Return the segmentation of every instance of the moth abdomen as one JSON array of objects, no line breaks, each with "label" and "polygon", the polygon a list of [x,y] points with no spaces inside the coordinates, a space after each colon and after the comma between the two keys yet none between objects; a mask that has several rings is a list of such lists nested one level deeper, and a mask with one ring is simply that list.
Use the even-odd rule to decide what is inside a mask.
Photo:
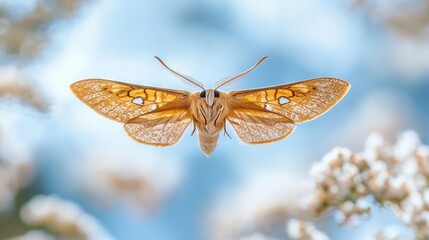
[{"label": "moth abdomen", "polygon": [[213,135],[209,135],[201,134],[199,131],[198,135],[200,148],[204,152],[206,156],[208,156],[215,150],[219,136],[219,133]]}]

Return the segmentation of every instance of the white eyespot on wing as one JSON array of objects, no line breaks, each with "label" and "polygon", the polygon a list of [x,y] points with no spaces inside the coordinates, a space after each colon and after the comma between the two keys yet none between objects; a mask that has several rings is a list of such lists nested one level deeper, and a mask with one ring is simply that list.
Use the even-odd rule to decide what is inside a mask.
[{"label": "white eyespot on wing", "polygon": [[133,99],[132,102],[133,103],[137,105],[142,106],[144,105],[144,99],[141,97],[137,97]]},{"label": "white eyespot on wing", "polygon": [[265,104],[265,109],[269,111],[272,111],[272,109],[271,105]]},{"label": "white eyespot on wing", "polygon": [[151,111],[155,110],[159,107],[155,104],[151,104],[151,106],[150,104],[148,109]]},{"label": "white eyespot on wing", "polygon": [[291,100],[286,97],[282,96],[280,97],[279,97],[278,101],[280,105],[284,105],[290,102],[290,101]]}]

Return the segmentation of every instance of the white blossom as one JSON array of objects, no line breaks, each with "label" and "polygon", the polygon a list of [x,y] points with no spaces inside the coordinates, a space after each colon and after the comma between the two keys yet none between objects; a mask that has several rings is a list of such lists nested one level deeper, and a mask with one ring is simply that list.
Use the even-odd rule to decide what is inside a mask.
[{"label": "white blossom", "polygon": [[[316,230],[312,223],[292,219],[297,217],[291,208],[298,208],[302,210],[300,218],[305,219],[317,217],[323,217],[332,214],[339,223],[352,225],[362,223],[364,219],[371,217],[371,208],[386,208],[392,210],[399,221],[403,222],[407,231],[398,231],[393,228],[389,228],[378,232],[374,237],[379,240],[414,239],[429,239],[429,146],[423,145],[416,132],[407,131],[399,136],[398,141],[394,144],[390,144],[378,133],[371,134],[366,141],[363,152],[353,152],[347,148],[341,147],[336,147],[323,156],[321,161],[314,163],[309,173],[311,180],[311,187],[307,193],[298,197],[298,204],[291,204],[291,200],[283,196],[275,201],[270,201],[258,194],[241,198],[239,202],[218,218],[231,220],[229,222],[224,220],[222,229],[229,228],[236,236],[249,231],[258,232],[262,228],[266,230],[269,221],[280,218],[288,222],[287,233],[291,239],[328,239],[326,235]],[[257,203],[249,204],[249,199],[258,199]],[[240,211],[240,218],[233,214]]]},{"label": "white blossom", "polygon": [[377,232],[376,237],[377,240],[410,240],[415,239],[415,238],[412,233],[405,231],[404,229],[397,226],[389,226]]},{"label": "white blossom", "polygon": [[287,225],[287,232],[289,237],[293,240],[329,240],[328,236],[316,229],[316,228],[311,222],[307,222],[294,219],[291,219]]},{"label": "white blossom", "polygon": [[418,134],[413,131],[405,131],[400,136],[395,144],[391,145],[387,144],[380,134],[375,133],[370,135],[366,141],[364,151],[360,153],[353,153],[344,148],[335,148],[324,156],[321,161],[314,165],[310,175],[314,183],[314,190],[310,197],[311,201],[307,201],[307,207],[317,215],[331,211],[339,222],[344,223],[356,222],[361,215],[368,215],[372,209],[368,199],[374,199],[376,204],[389,207],[395,212],[399,220],[403,221],[410,229],[414,230],[417,239],[424,239],[429,238],[429,186],[428,182],[429,176],[429,147],[421,144]]},{"label": "white blossom", "polygon": [[208,226],[210,230],[210,239],[216,240],[231,239],[238,239],[241,237],[249,237],[253,233],[266,233],[264,230],[276,228],[280,231],[284,231],[283,227],[285,222],[292,216],[300,218],[306,213],[299,206],[301,203],[300,197],[310,188],[304,180],[296,181],[292,181],[292,179],[279,177],[273,178],[271,174],[269,177],[263,176],[253,176],[249,184],[244,187],[240,187],[239,190],[235,189],[222,195],[225,197],[217,201],[217,205],[209,216]]},{"label": "white blossom", "polygon": [[240,237],[238,240],[277,240],[274,238],[268,237],[260,233],[254,233],[254,234],[247,236]]},{"label": "white blossom", "polygon": [[9,240],[55,240],[55,237],[44,232],[45,231],[37,230],[31,230],[22,235],[18,236],[8,239]]},{"label": "white blossom", "polygon": [[[22,145],[18,144],[11,146],[10,142],[0,141],[0,212],[10,209],[14,206],[15,197],[18,191],[28,185],[32,179],[35,171],[33,160],[30,156],[28,148]],[[10,139],[14,144],[16,140]],[[0,139],[6,134],[0,135]]]},{"label": "white blossom", "polygon": [[91,240],[102,239],[107,240],[112,239],[97,221],[95,218],[85,213],[79,206],[72,202],[64,200],[54,196],[47,196],[41,195],[33,198],[21,209],[21,218],[27,225],[47,228],[61,236],[68,237],[75,239],[86,239]]},{"label": "white blossom", "polygon": [[[85,157],[87,165],[83,174],[82,183],[82,187],[90,197],[98,203],[109,205],[123,201],[128,205],[135,208],[153,210],[177,187],[180,182],[182,174],[181,168],[177,165],[173,163],[166,165],[161,163],[156,155],[152,156],[148,155],[144,158],[136,161],[134,154],[119,153],[114,151],[101,151],[89,154]],[[164,177],[159,178],[160,174]]]}]

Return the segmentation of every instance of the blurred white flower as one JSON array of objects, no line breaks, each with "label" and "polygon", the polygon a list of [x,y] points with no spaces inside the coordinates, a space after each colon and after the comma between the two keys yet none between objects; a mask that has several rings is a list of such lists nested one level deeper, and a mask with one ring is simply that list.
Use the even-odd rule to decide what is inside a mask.
[{"label": "blurred white flower", "polygon": [[277,240],[274,238],[268,237],[260,233],[257,233],[247,236],[240,237],[238,240]]},{"label": "blurred white flower", "polygon": [[406,158],[413,157],[414,157],[414,155],[417,150],[421,144],[418,134],[414,131],[409,130],[404,132],[403,132],[396,143],[394,147],[394,156],[398,159],[404,161],[409,160]]},{"label": "blurred white flower", "polygon": [[85,168],[84,176],[81,183],[84,189],[95,202],[105,204],[114,204],[120,201],[124,201],[134,207],[152,209],[156,209],[165,198],[177,187],[180,182],[182,174],[181,168],[172,161],[167,165],[158,160],[159,156],[146,155],[143,159],[138,159],[130,153],[117,153],[113,151],[96,151],[85,157],[87,165]]},{"label": "blurred white flower", "polygon": [[429,19],[424,17],[429,8],[429,3],[426,1],[409,1],[395,0],[391,1],[373,0],[353,0],[351,2],[355,8],[359,8],[364,10],[372,20],[374,20],[379,24],[384,24],[388,28],[393,30],[400,34],[411,37],[421,37],[425,32],[429,23]]},{"label": "blurred white flower", "polygon": [[61,19],[66,19],[74,15],[78,7],[86,0],[76,0],[74,1],[60,0],[51,1],[41,0],[35,1],[0,1],[0,9],[3,25],[2,29],[0,29],[0,46],[3,52],[11,55],[15,57],[21,58],[20,60],[30,59],[41,53],[44,46],[49,42],[51,30],[49,26]]},{"label": "blurred white flower", "polygon": [[418,170],[425,176],[429,176],[429,146],[420,146],[415,153],[415,156],[418,167]]},{"label": "blurred white flower", "polygon": [[224,197],[217,202],[217,206],[209,214],[208,228],[210,232],[210,239],[218,240],[219,239],[236,239],[242,236],[248,236],[248,233],[271,231],[275,229],[283,231],[284,222],[291,217],[303,217],[303,210],[299,207],[301,203],[300,198],[310,187],[304,179],[300,180],[286,178],[282,176],[275,177],[253,176],[246,186],[241,186],[239,190],[223,194]]},{"label": "blurred white flower", "polygon": [[[396,144],[388,144],[379,133],[372,133],[366,141],[364,151],[356,153],[347,148],[335,147],[323,157],[321,161],[313,164],[309,174],[311,178],[312,188],[302,187],[308,186],[305,180],[299,185],[295,179],[294,184],[284,185],[290,191],[299,187],[301,191],[272,195],[267,187],[273,184],[265,183],[262,188],[255,188],[251,191],[239,193],[236,201],[228,201],[228,207],[216,212],[212,216],[215,221],[211,228],[216,230],[214,239],[233,239],[250,232],[257,233],[278,232],[276,223],[294,218],[313,218],[332,213],[337,221],[343,224],[356,224],[361,222],[362,216],[370,217],[371,209],[376,206],[387,208],[393,211],[399,220],[403,222],[409,228],[410,234],[398,234],[392,230],[381,231],[376,235],[377,239],[429,239],[429,186],[428,163],[429,147],[422,144],[416,132],[406,131],[400,135]],[[288,224],[288,234],[291,239],[328,239],[326,235],[317,231],[312,223],[291,219]]]},{"label": "blurred white flower", "polygon": [[[351,2],[365,13],[364,15],[375,24],[385,29],[384,42],[381,54],[375,54],[371,53],[369,62],[373,63],[383,61],[385,66],[384,69],[390,74],[394,71],[404,76],[402,79],[409,82],[416,80],[424,80],[428,72],[429,58],[425,57],[429,54],[429,36],[428,31],[429,27],[429,18],[427,18],[427,13],[429,9],[429,2],[424,0],[412,1],[403,1],[399,0],[393,1],[367,0],[352,0]],[[371,64],[379,68],[380,64]]]},{"label": "blurred white flower", "polygon": [[0,156],[0,211],[12,208],[14,204],[15,195],[16,195],[18,191],[27,185],[33,177],[34,169],[33,163],[30,161],[9,161],[5,159],[2,159],[2,156]]},{"label": "blurred white flower", "polygon": [[42,195],[32,198],[21,210],[21,217],[24,223],[31,226],[43,227],[48,229],[63,237],[74,239],[86,239],[91,240],[106,239],[104,240],[112,239],[102,227],[95,218],[86,213],[76,204],[70,201],[64,200],[54,196],[47,196]]},{"label": "blurred white flower", "polygon": [[33,85],[26,81],[28,77],[24,74],[21,70],[14,66],[5,66],[0,68],[0,100],[4,103],[18,103],[22,105],[31,107],[41,112],[46,112],[48,109],[48,105],[46,101],[44,96],[38,87]]},{"label": "blurred white flower", "polygon": [[287,225],[287,232],[289,237],[293,240],[329,240],[328,236],[316,229],[316,227],[310,222],[300,221],[302,220],[290,219]]},{"label": "blurred white flower", "polygon": [[389,226],[377,232],[376,237],[377,240],[410,240],[415,239],[413,235],[412,237],[411,234],[404,231],[404,229],[400,228],[397,226]]},{"label": "blurred white flower", "polygon": [[382,155],[384,150],[384,141],[383,136],[379,133],[373,133],[369,135],[369,136],[366,140],[364,146],[364,153],[366,158],[369,162],[373,162],[381,158]]},{"label": "blurred white flower", "polygon": [[371,209],[368,199],[374,199],[376,204],[389,207],[395,212],[398,218],[414,230],[417,238],[425,239],[429,237],[429,190],[427,165],[428,155],[427,151],[428,147],[421,144],[418,134],[413,131],[404,131],[393,146],[386,144],[380,134],[371,134],[365,144],[365,150],[361,153],[352,153],[348,150],[343,148],[335,148],[323,157],[322,161],[314,164],[311,174],[314,184],[314,191],[308,199],[306,206],[317,215],[333,210],[337,220],[343,223],[355,222],[359,216],[369,214]]},{"label": "blurred white flower", "polygon": [[28,185],[32,179],[35,171],[35,167],[30,153],[27,146],[26,146],[16,139],[16,136],[6,129],[2,129],[3,126],[0,120],[0,212],[5,210],[10,209],[14,206],[14,199],[19,190],[20,190]]},{"label": "blurred white flower", "polygon": [[357,205],[358,200],[362,202],[361,198],[367,194],[367,189],[361,177],[361,173],[363,169],[367,168],[368,164],[364,162],[360,155],[352,154],[350,150],[346,148],[335,148],[325,155],[320,162],[314,164],[310,171],[314,184],[315,191],[311,194],[312,196],[307,198],[303,207],[317,214],[324,212],[330,207],[335,206],[341,211],[340,218],[346,221],[356,212],[369,213],[369,207],[362,208],[361,205]]},{"label": "blurred white flower", "polygon": [[334,217],[338,222],[345,223],[352,225],[356,225],[360,222],[358,216],[360,216],[364,214],[369,214],[371,209],[370,210],[370,205],[368,201],[366,199],[362,198],[360,199],[359,199],[355,202],[350,201],[346,201],[339,204],[338,203],[337,210],[339,210],[335,212]]},{"label": "blurred white flower", "polygon": [[57,239],[55,237],[50,235],[43,231],[39,230],[31,230],[22,235],[18,236],[8,239],[9,240],[53,240]]},{"label": "blurred white flower", "polygon": [[399,218],[412,229],[415,231],[416,237],[418,239],[427,239],[429,236],[429,205],[424,198],[423,193],[418,192],[414,192],[409,198],[404,201],[401,207],[399,214]]}]

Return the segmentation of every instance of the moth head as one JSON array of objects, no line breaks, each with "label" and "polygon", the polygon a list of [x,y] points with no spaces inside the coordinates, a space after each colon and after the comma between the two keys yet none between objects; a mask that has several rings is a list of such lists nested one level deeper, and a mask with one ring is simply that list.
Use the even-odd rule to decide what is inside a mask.
[{"label": "moth head", "polygon": [[220,94],[220,92],[218,90],[208,89],[200,92],[200,98],[204,98],[206,102],[209,106],[213,106],[214,103],[216,98],[219,98]]}]

